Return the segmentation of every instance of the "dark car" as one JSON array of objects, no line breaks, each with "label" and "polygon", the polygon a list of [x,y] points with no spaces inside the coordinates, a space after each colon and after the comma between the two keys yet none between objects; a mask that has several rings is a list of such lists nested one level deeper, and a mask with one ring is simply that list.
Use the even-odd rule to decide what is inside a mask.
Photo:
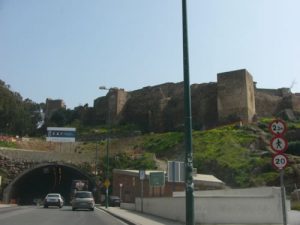
[{"label": "dark car", "polygon": [[56,206],[60,208],[62,208],[64,204],[64,201],[62,197],[59,193],[51,193],[47,194],[47,195],[44,200],[44,208],[48,208],[48,206]]},{"label": "dark car", "polygon": [[[109,196],[108,206],[109,204],[109,206],[114,207],[118,206],[120,207],[121,200],[120,199],[118,196]],[[106,200],[104,198],[104,202],[103,200],[102,205],[105,205],[106,204]]]}]

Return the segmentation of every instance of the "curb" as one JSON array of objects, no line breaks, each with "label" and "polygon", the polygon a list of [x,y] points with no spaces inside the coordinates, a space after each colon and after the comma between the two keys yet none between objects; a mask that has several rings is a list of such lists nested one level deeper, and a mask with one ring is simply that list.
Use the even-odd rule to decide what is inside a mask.
[{"label": "curb", "polygon": [[16,204],[0,204],[0,209],[7,208],[15,207],[18,205]]}]

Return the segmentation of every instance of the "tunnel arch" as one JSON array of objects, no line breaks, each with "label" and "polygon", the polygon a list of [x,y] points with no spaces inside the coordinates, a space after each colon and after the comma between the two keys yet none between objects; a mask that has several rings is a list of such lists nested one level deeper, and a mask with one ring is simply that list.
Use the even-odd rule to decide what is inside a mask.
[{"label": "tunnel arch", "polygon": [[3,199],[5,203],[15,202],[18,204],[23,205],[34,204],[34,199],[43,199],[47,193],[55,192],[57,193],[61,193],[64,198],[66,203],[69,203],[70,199],[71,188],[72,180],[88,180],[88,186],[90,191],[95,191],[96,186],[94,181],[86,172],[81,170],[75,166],[70,164],[55,162],[56,163],[51,163],[46,163],[40,164],[32,168],[28,169],[24,171],[16,177],[13,180],[5,189],[3,195]]}]

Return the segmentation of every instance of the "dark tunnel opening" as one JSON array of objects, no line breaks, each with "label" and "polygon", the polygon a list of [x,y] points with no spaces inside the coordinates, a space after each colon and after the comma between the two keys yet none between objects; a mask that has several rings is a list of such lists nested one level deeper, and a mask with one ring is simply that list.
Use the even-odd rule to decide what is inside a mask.
[{"label": "dark tunnel opening", "polygon": [[63,196],[65,200],[65,205],[70,203],[71,190],[72,180],[88,180],[88,189],[93,192],[95,186],[91,178],[79,170],[74,167],[65,165],[53,164],[48,164],[33,169],[25,173],[14,182],[11,188],[9,196],[11,200],[13,199],[17,204],[22,205],[28,205],[35,204],[35,200],[39,199],[43,200],[45,196],[49,193],[59,193]]}]

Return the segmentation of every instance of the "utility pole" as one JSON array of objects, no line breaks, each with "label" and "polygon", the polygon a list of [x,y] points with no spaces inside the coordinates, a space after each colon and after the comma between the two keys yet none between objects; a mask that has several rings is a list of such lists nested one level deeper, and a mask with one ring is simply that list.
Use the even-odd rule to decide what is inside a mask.
[{"label": "utility pole", "polygon": [[[108,208],[109,202],[109,188],[110,184],[109,177],[109,147],[110,143],[111,127],[111,117],[110,113],[111,113],[109,101],[108,99],[108,106],[107,104],[108,110],[107,116],[108,118],[107,122],[108,126],[107,138],[106,149],[106,171],[104,185],[106,188],[106,194],[105,203],[105,207]],[[110,91],[116,89],[114,88],[107,88],[104,86],[100,86],[99,89],[102,90],[106,90]]]},{"label": "utility pole", "polygon": [[192,128],[191,105],[191,95],[190,91],[189,70],[189,64],[188,41],[187,17],[186,0],[182,0],[182,17],[183,39],[183,55],[184,89],[184,101],[185,123],[185,173],[186,195],[186,225],[195,225],[194,218],[194,198],[193,193],[194,189],[193,176],[192,171],[193,173],[193,161],[192,138]]}]

